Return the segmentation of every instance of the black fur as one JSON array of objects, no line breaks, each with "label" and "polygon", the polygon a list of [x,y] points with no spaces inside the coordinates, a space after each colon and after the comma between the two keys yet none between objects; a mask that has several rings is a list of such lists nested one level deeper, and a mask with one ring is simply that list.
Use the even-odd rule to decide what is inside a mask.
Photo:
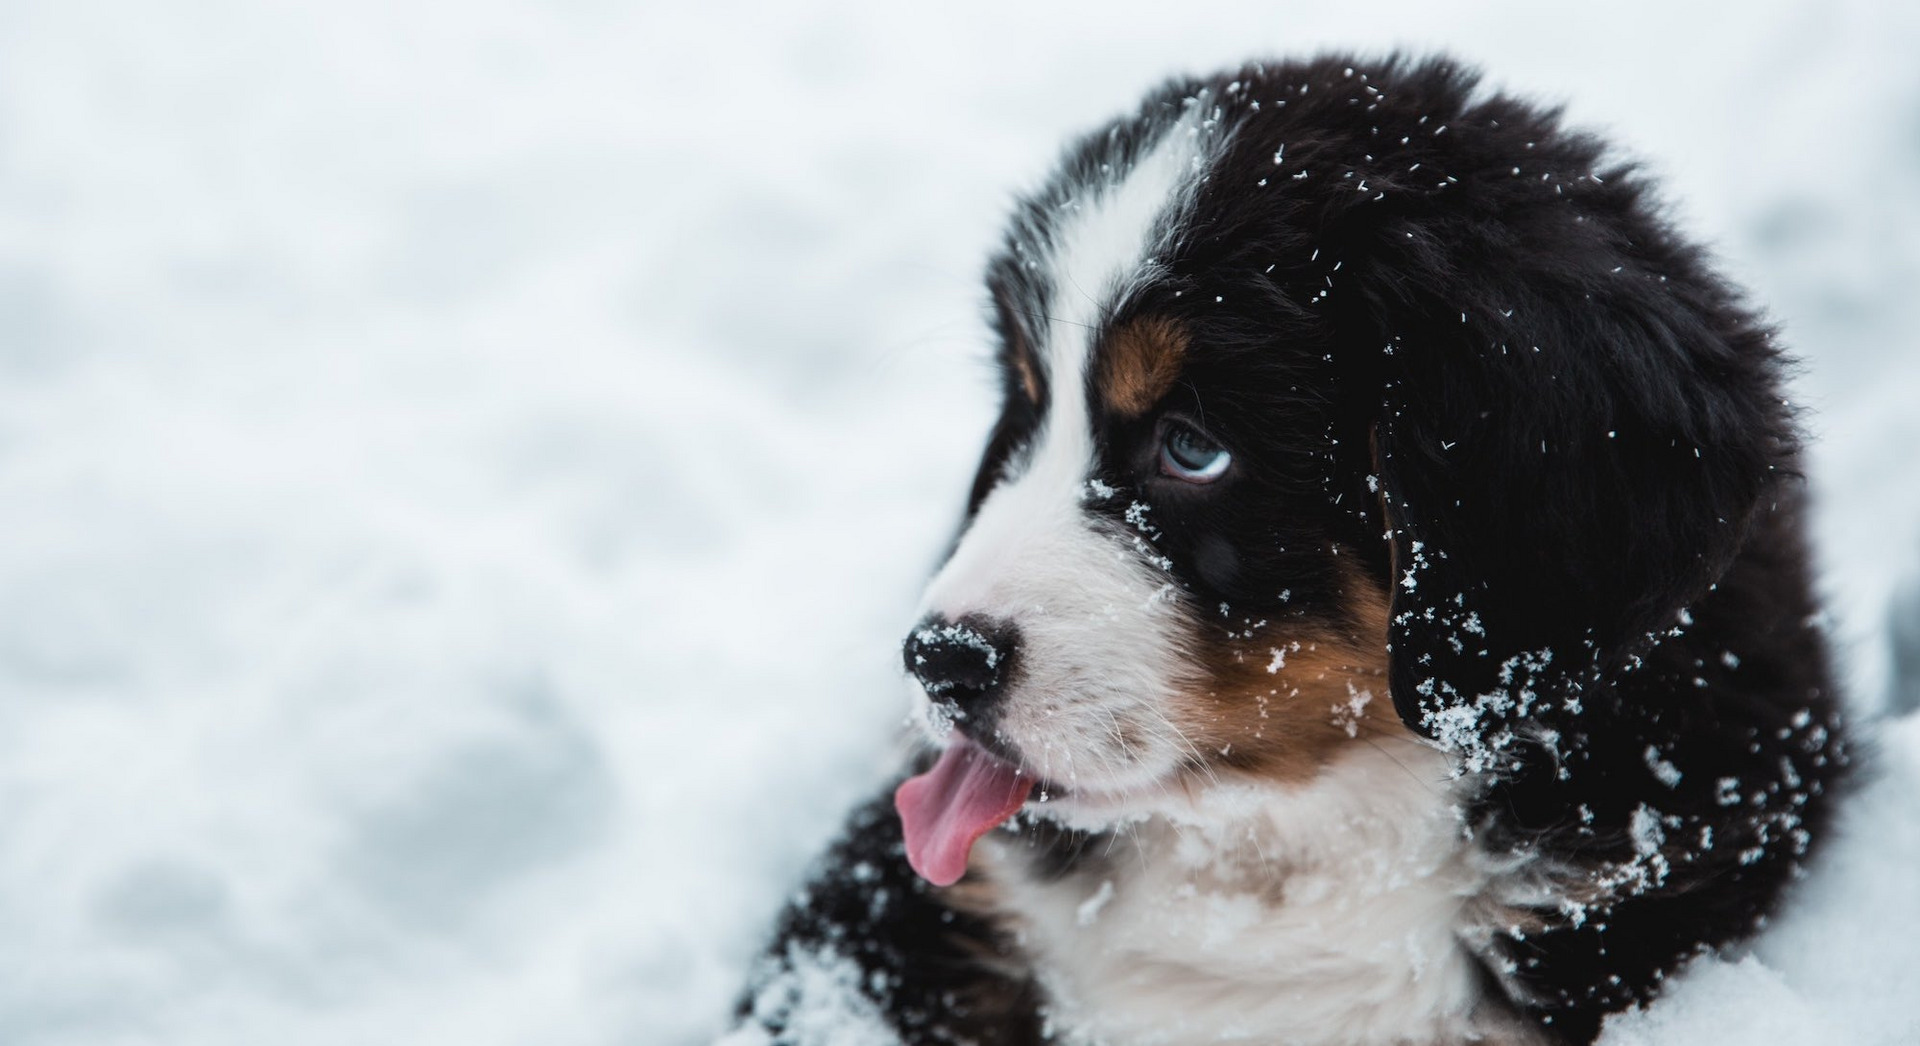
[{"label": "black fur", "polygon": [[1022,967],[1012,942],[989,922],[948,905],[906,864],[900,826],[888,795],[863,805],[851,815],[844,833],[823,858],[808,885],[783,914],[754,989],[740,1003],[741,1016],[769,1032],[775,1042],[797,1046],[816,1046],[795,1011],[803,1004],[774,975],[793,965],[796,950],[845,962],[861,972],[859,987],[906,1042],[934,1046],[1001,1044],[1016,1046],[1041,1042],[1038,990]]},{"label": "black fur", "polygon": [[[1061,203],[1193,103],[1216,107],[1232,143],[1206,176],[1161,279],[1132,295],[1111,322],[1146,314],[1175,318],[1195,344],[1178,387],[1147,418],[1101,420],[1102,479],[1153,503],[1154,543],[1195,602],[1248,615],[1342,617],[1351,561],[1391,591],[1391,695],[1401,718],[1488,776],[1468,821],[1482,847],[1541,856],[1574,871],[1568,897],[1487,948],[1488,990],[1559,1042],[1591,1042],[1606,1015],[1645,1000],[1690,956],[1743,938],[1762,925],[1825,831],[1847,756],[1802,539],[1797,437],[1771,332],[1658,212],[1643,178],[1547,111],[1478,88],[1475,75],[1451,63],[1333,57],[1173,83],[1069,151],[1058,177],[1023,207],[988,279],[1008,363],[1046,299],[1045,275],[1023,264],[1026,245],[1044,241]],[[821,877],[783,921],[770,969],[794,946],[829,946],[877,975],[875,995],[910,1042],[1035,1042],[1039,994],[993,926],[951,910],[904,867],[893,813],[880,802],[859,812]],[[1136,468],[1168,418],[1196,419],[1249,470],[1229,490],[1157,493]],[[975,510],[1045,411],[1026,402],[1010,364],[1005,412],[989,444],[969,507]],[[1052,830],[1034,838],[1043,863],[1065,875],[1086,849],[1086,837]]]}]

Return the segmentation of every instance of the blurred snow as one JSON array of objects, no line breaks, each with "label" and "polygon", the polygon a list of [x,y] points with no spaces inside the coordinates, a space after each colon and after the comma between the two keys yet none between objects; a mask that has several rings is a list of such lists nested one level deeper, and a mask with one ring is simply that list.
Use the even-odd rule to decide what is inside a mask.
[{"label": "blurred snow", "polygon": [[[1076,13],[996,1],[938,14],[854,5],[370,2],[0,2],[0,1041],[10,1044],[691,1043],[712,1035],[779,901],[850,802],[885,773],[902,703],[894,642],[956,514],[989,406],[975,276],[1011,192],[1039,177],[1064,136],[1108,116],[1166,73],[1333,45],[1447,47],[1620,138],[1665,176],[1685,224],[1710,239],[1803,351],[1828,590],[1860,708],[1871,714],[1887,691],[1886,601],[1920,566],[1920,294],[1920,9],[1903,1],[1547,4],[1102,4]],[[1850,840],[1753,956],[1702,963],[1660,1006],[1615,1023],[1612,1043],[1902,1043],[1920,1038],[1911,971],[1920,967],[1920,727],[1907,721],[1883,737],[1885,778],[1863,796]]]}]

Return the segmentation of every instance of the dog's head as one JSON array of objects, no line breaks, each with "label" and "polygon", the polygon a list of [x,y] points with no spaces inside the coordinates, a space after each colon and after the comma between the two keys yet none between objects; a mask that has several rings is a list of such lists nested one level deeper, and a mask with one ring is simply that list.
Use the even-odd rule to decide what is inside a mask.
[{"label": "dog's head", "polygon": [[[1617,669],[1720,575],[1793,446],[1789,411],[1774,392],[1768,335],[1658,218],[1630,170],[1605,167],[1602,146],[1447,64],[1332,60],[1261,67],[1165,87],[1136,112],[1078,142],[1049,183],[1021,204],[988,275],[1005,393],[956,547],[931,584],[905,652],[935,738],[956,735],[1072,804],[1122,811],[1144,797],[1237,777],[1308,780],[1341,748],[1380,731],[1412,730],[1468,752],[1494,716],[1535,716],[1578,681]],[[1495,770],[1510,753],[1469,752],[1470,770]]]}]

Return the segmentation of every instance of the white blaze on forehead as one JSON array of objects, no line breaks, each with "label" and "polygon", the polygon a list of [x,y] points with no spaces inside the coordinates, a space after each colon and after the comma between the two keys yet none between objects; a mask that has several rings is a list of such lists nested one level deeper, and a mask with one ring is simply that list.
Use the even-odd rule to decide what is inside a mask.
[{"label": "white blaze on forehead", "polygon": [[1193,104],[1186,115],[1161,132],[1157,141],[1112,183],[1090,185],[1066,204],[1043,255],[1052,280],[1050,340],[1064,334],[1080,336],[1065,340],[1085,342],[1086,328],[1097,325],[1105,313],[1134,285],[1152,275],[1153,266],[1205,170],[1212,152],[1213,122],[1202,120],[1201,102]]},{"label": "white blaze on forehead", "polygon": [[1136,288],[1154,278],[1177,226],[1209,164],[1220,136],[1203,94],[1189,102],[1185,115],[1161,131],[1157,140],[1130,168],[1122,168],[1117,158],[1109,164],[1117,180],[1080,187],[1055,217],[1049,242],[1034,249],[1050,283],[1045,325],[1038,336],[1054,391],[1049,428],[1055,432],[1068,427],[1069,417],[1085,428],[1084,380],[1094,341],[1108,315]]},{"label": "white blaze on forehead", "polygon": [[990,493],[956,553],[928,591],[929,609],[957,618],[963,614],[1015,610],[994,598],[997,578],[1023,546],[1094,537],[1079,507],[1095,457],[1085,389],[1091,353],[1105,317],[1134,289],[1156,274],[1158,261],[1209,162],[1218,134],[1204,95],[1190,101],[1182,118],[1168,125],[1130,167],[1123,167],[1117,155],[1109,162],[1110,180],[1084,185],[1062,205],[1046,243],[1030,245],[1032,254],[1045,271],[1051,288],[1044,326],[1037,333],[1052,392],[1045,417],[1025,460],[1025,472]]},{"label": "white blaze on forehead", "polygon": [[1105,318],[1131,292],[1152,276],[1221,136],[1204,97],[1194,100],[1129,167],[1115,154],[1099,182],[1080,186],[1051,220],[1051,233],[1026,251],[1051,285],[1044,326],[1034,332],[1052,392],[1045,417],[1024,460],[1008,464],[1009,477],[987,496],[955,552],[929,587],[922,610],[954,620],[974,614],[1014,624],[1020,635],[1020,676],[997,720],[1003,733],[1049,774],[1072,779],[1080,767],[1115,764],[1117,759],[1099,753],[1114,741],[1120,719],[1138,717],[1135,746],[1165,723],[1157,708],[1178,673],[1179,617],[1169,580],[1129,536],[1098,525],[1084,508],[1095,457],[1086,393],[1089,358]]}]

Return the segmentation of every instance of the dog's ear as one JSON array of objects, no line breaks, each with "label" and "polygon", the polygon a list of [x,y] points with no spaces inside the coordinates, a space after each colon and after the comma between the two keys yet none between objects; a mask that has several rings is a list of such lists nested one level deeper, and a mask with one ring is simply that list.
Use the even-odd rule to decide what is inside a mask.
[{"label": "dog's ear", "polygon": [[1381,405],[1366,434],[1388,535],[1391,577],[1391,689],[1396,709],[1408,726],[1431,736],[1486,728],[1485,716],[1539,717],[1542,703],[1577,701],[1578,680],[1617,666],[1684,617],[1684,609],[1721,575],[1742,541],[1749,517],[1794,461],[1791,410],[1780,398],[1769,333],[1644,206],[1633,183],[1622,180],[1583,204],[1384,223],[1353,269],[1345,319],[1349,350],[1373,359],[1366,382]]}]

